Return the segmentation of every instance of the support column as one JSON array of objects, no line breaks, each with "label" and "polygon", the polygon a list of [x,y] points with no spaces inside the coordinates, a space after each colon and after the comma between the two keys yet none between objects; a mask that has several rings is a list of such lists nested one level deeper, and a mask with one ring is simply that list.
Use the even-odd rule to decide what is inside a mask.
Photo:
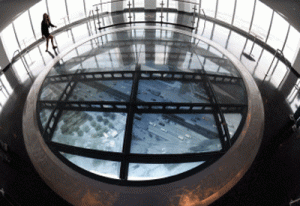
[{"label": "support column", "polygon": [[[12,89],[19,85],[19,82],[17,77],[15,73],[12,68],[8,68],[5,72],[4,74],[10,85]],[[10,63],[10,62],[6,54],[2,41],[1,37],[0,40],[0,53],[4,55],[0,55],[0,65],[2,69],[6,69],[6,68]]]},{"label": "support column", "polygon": [[111,12],[122,11],[124,9],[123,4],[125,2],[121,1],[119,2],[115,2],[111,3]]},{"label": "support column", "polygon": [[[151,39],[155,40],[151,42],[151,43],[147,41],[145,43],[145,64],[150,67],[154,65],[155,59],[155,47],[156,31],[154,30],[150,30],[145,33],[145,39]],[[145,21],[147,22],[151,22],[156,21],[156,12],[153,12],[149,10],[145,12]],[[153,23],[146,23],[146,25],[153,25]],[[155,1],[154,1],[155,3],[157,2]]]},{"label": "support column", "polygon": [[145,10],[156,10],[156,1],[162,1],[160,0],[145,0],[145,7],[144,5]]},{"label": "support column", "polygon": [[192,9],[191,9],[193,5],[193,4],[181,2],[178,2],[178,11],[190,12],[188,13],[192,12]]}]

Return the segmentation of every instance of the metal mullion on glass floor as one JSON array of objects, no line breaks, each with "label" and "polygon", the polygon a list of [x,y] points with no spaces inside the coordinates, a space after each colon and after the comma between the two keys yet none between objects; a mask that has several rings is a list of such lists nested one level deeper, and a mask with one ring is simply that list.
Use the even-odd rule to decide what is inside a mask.
[{"label": "metal mullion on glass floor", "polygon": [[[68,101],[66,102],[60,102],[59,105],[61,109],[61,110],[66,111],[64,110],[73,111],[83,111],[90,112],[94,111],[99,112],[105,112],[126,113],[128,112],[129,104],[128,102],[121,102],[105,101],[107,102],[101,101]],[[49,100],[50,101],[39,101],[40,108],[45,109],[53,109],[57,106],[57,101],[53,101]]]},{"label": "metal mullion on glass floor", "polygon": [[[51,141],[52,136],[57,125],[59,119],[63,111],[62,110],[60,106],[60,102],[65,101],[68,99],[73,91],[77,84],[77,81],[73,81],[73,79],[69,81],[69,82],[66,86],[59,99],[57,102],[55,109],[52,111],[50,116],[47,122],[44,130],[40,130],[43,131],[43,137],[47,143],[47,141]],[[40,128],[42,129],[41,123],[39,120],[40,124]],[[39,109],[38,107],[38,111],[40,111],[40,107]],[[39,107],[39,103],[38,106]]]},{"label": "metal mullion on glass floor", "polygon": [[[80,81],[84,81],[115,80],[131,80],[134,74],[134,71],[110,71],[100,72],[85,72],[74,74],[65,74],[48,76],[46,79],[48,82],[46,83],[55,83],[68,82],[71,78],[75,78]],[[200,81],[205,74],[198,73],[182,72],[162,71],[141,71],[141,79],[152,79],[150,80],[157,79],[165,80],[190,81]],[[213,82],[217,82],[230,83],[232,84],[243,81],[241,77],[228,76],[224,75],[206,74],[207,77]]]},{"label": "metal mullion on glass floor", "polygon": [[[139,51],[136,51],[137,55],[135,68],[135,72],[133,75],[133,80],[131,94],[129,104],[130,102],[129,109],[129,110],[126,122],[126,128],[124,138],[123,149],[123,153],[126,155],[131,154],[130,153],[132,137],[132,133],[134,117],[134,114],[136,111],[135,103],[137,98],[139,81],[141,75],[140,73],[141,69],[141,65],[139,63],[142,48],[141,46]],[[120,175],[120,179],[123,181],[128,179],[129,166],[129,162],[126,158],[126,156],[125,157],[121,162]]]},{"label": "metal mullion on glass floor", "polygon": [[52,149],[57,151],[79,156],[104,160],[116,161],[120,162],[125,159],[132,163],[141,163],[156,164],[179,163],[197,162],[204,161],[210,161],[220,157],[225,153],[220,151],[212,152],[193,153],[185,154],[127,154],[115,152],[107,152],[103,151],[84,148],[73,146],[63,144],[55,142],[49,142],[49,145]]},{"label": "metal mullion on glass floor", "polygon": [[206,78],[204,86],[211,102],[211,103],[213,106],[212,111],[213,109],[213,115],[216,122],[216,125],[218,130],[219,136],[222,146],[222,151],[226,151],[229,149],[230,145],[228,145],[228,142],[227,144],[223,135],[221,137],[221,134],[223,134],[222,126],[221,125],[222,123],[219,118],[219,113],[221,112],[216,99],[215,94],[214,95],[210,82],[209,84],[209,80]]},{"label": "metal mullion on glass floor", "polygon": [[[227,151],[230,147],[231,145],[230,141],[230,137],[226,122],[225,118],[219,105],[218,106],[218,101],[214,91],[212,87],[211,83],[204,69],[204,67],[199,57],[196,52],[196,55],[202,67],[202,70],[199,71],[203,74],[204,74],[204,82],[205,80],[204,86],[206,90],[206,93],[209,95],[211,103],[212,104],[214,105],[214,109],[213,115],[214,115],[217,126],[220,136],[220,140],[222,144],[222,147],[223,151]],[[225,132],[225,136],[223,135]],[[222,137],[221,135],[222,133]]]},{"label": "metal mullion on glass floor", "polygon": [[72,78],[77,79],[75,80],[83,82],[88,81],[90,81],[111,80],[132,80],[134,73],[133,71],[108,71],[100,72],[96,71],[98,72],[85,72],[74,74],[66,74],[51,76],[47,77],[48,83],[51,82],[56,83],[67,82]]},{"label": "metal mullion on glass floor", "polygon": [[124,140],[123,149],[123,154],[125,154],[125,158],[121,161],[120,178],[122,180],[127,180],[128,176],[129,165],[129,161],[126,159],[126,155],[130,154],[130,150],[132,137],[132,131],[134,118],[134,114],[136,110],[135,105],[136,100],[137,96],[139,80],[140,76],[140,70],[141,66],[137,63],[135,70],[132,87],[131,93],[130,100],[129,110],[126,122],[126,127]]},{"label": "metal mullion on glass floor", "polygon": [[[136,109],[136,113],[159,113],[182,114],[188,114],[192,113],[203,114],[213,114],[214,105],[207,103],[175,103],[161,102],[163,103],[155,102],[139,102],[134,104]],[[130,104],[129,102],[105,101],[68,101],[66,102],[60,102],[59,105],[62,110],[77,111],[83,111],[90,112],[88,111],[107,112],[113,112],[118,113],[127,112]],[[220,104],[221,111],[224,113],[242,113],[247,106],[246,104]],[[58,103],[56,100],[40,100],[38,102],[40,110],[43,109],[55,109]]]}]

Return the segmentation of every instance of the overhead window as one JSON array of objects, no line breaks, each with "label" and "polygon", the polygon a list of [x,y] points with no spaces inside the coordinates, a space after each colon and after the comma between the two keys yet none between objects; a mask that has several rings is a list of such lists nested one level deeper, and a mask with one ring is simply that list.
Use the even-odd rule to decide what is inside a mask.
[{"label": "overhead window", "polygon": [[234,18],[234,22],[233,24],[237,27],[246,31],[248,31],[249,30],[253,12],[255,1],[256,0],[246,0],[248,1],[242,0],[237,0],[236,11]]},{"label": "overhead window", "polygon": [[300,37],[300,33],[293,27],[291,27],[289,33],[286,44],[283,50],[284,56],[293,64],[298,53],[299,49]]},{"label": "overhead window", "polygon": [[34,31],[35,34],[37,39],[41,38],[41,23],[43,19],[43,14],[46,13],[47,13],[46,3],[45,0],[42,0],[29,9],[30,16]]},{"label": "overhead window", "polygon": [[201,7],[204,11],[206,15],[211,17],[215,17],[216,7],[216,0],[202,0]]},{"label": "overhead window", "polygon": [[57,27],[61,27],[65,25],[67,22],[68,18],[66,8],[65,1],[59,0],[47,0],[47,2],[49,10],[49,14],[52,24],[56,25]]},{"label": "overhead window", "polygon": [[259,1],[258,0],[256,4],[254,18],[252,27],[250,31],[251,33],[264,41],[267,40],[268,33],[272,19],[273,10],[264,4]]},{"label": "overhead window", "polygon": [[26,11],[15,20],[14,23],[16,34],[18,38],[21,48],[21,49],[25,49],[28,46],[35,41],[35,40],[30,22],[29,18],[28,11]]},{"label": "overhead window", "polygon": [[83,0],[67,0],[66,3],[67,3],[67,7],[70,21],[73,22],[77,20],[85,17],[84,2]]},{"label": "overhead window", "polygon": [[218,2],[218,6],[217,19],[218,19],[227,23],[231,24],[233,16],[234,9],[236,0],[225,0],[227,1],[222,0]]}]

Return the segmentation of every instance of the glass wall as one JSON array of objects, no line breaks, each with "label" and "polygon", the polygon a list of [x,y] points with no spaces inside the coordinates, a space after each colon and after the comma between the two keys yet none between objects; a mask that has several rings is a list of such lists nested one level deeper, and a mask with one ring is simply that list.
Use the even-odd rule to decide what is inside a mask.
[{"label": "glass wall", "polygon": [[68,11],[69,17],[70,22],[73,22],[79,19],[81,19],[85,17],[85,11],[84,0],[67,0],[66,3]]},{"label": "glass wall", "polygon": [[217,0],[202,0],[201,3],[201,7],[205,12],[206,15],[212,17],[217,17],[215,16],[216,14],[216,10]]},{"label": "glass wall", "polygon": [[[88,15],[90,11],[96,9],[96,7],[94,6],[92,6],[100,3],[100,0],[85,0],[85,4],[87,15]],[[100,6],[102,5],[99,5],[99,8],[101,12],[102,12],[104,8],[102,7],[105,5]]]},{"label": "glass wall", "polygon": [[289,28],[289,23],[283,18],[278,14],[276,12],[274,15],[272,27],[271,28],[269,37],[267,43],[268,44],[275,49],[283,49],[283,46],[286,38],[288,34]]},{"label": "glass wall", "polygon": [[34,34],[33,36],[33,31],[31,27],[30,18],[29,20],[28,10],[18,17],[14,22],[14,25],[16,33],[17,36],[22,50],[23,49],[24,49],[29,45],[35,41]]},{"label": "glass wall", "polygon": [[218,2],[218,6],[217,19],[218,19],[227,23],[231,24],[233,18],[234,10],[236,3],[235,5],[236,0],[222,0]]},{"label": "glass wall", "polygon": [[43,18],[43,14],[46,13],[47,13],[46,2],[45,0],[42,0],[29,9],[29,11],[33,27],[34,33],[35,34],[37,39],[41,38],[41,23]]},{"label": "glass wall", "polygon": [[237,0],[236,11],[234,19],[233,25],[246,31],[248,31],[249,30],[253,12],[254,7],[256,0],[246,0],[248,1],[242,0]]},{"label": "glass wall", "polygon": [[56,25],[57,27],[61,27],[68,23],[68,17],[67,10],[66,6],[65,1],[59,0],[46,0],[49,11],[49,14],[52,24]]},{"label": "glass wall", "polygon": [[257,1],[255,9],[255,12],[252,26],[250,31],[251,33],[264,41],[267,40],[268,32],[271,25],[272,20],[273,16],[273,10],[265,5],[259,1]]},{"label": "glass wall", "polygon": [[10,24],[2,31],[1,36],[2,42],[3,42],[7,57],[9,58],[7,59],[12,59],[13,56],[15,51],[20,49],[20,48],[17,41],[15,33],[13,29],[13,26],[14,25]]},{"label": "glass wall", "polygon": [[295,28],[291,27],[290,26],[290,30],[288,36],[287,41],[283,50],[283,52],[286,58],[293,64],[295,61],[296,56],[299,49],[299,44],[300,34]]},{"label": "glass wall", "polygon": [[300,95],[299,91],[300,85],[300,79],[298,79],[295,85],[291,91],[288,97],[287,96],[287,101],[291,108],[294,113],[300,106],[300,97],[299,99]]},{"label": "glass wall", "polygon": [[[156,0],[156,6],[160,9],[162,1],[165,8],[178,9],[179,5],[181,10],[193,12],[193,8],[196,4],[196,13],[199,13],[199,4],[207,16],[216,18],[221,21],[231,24],[250,33],[268,44],[275,49],[280,49],[288,60],[293,64],[295,55],[299,48],[299,42],[300,36],[299,32],[295,29],[279,14],[274,11],[258,0],[191,0],[187,1],[167,0]],[[112,5],[109,0],[42,0],[22,14],[10,25],[3,30],[1,35],[8,58],[11,59],[15,51],[23,49],[37,39],[41,38],[41,24],[43,13],[49,13],[53,24],[60,27],[85,17],[92,10],[96,8],[94,5],[98,4],[101,12],[111,11]],[[244,51],[252,54],[257,61],[260,57],[261,49],[251,41],[245,42],[245,38],[238,34],[204,19],[200,19],[200,21],[195,23],[198,27],[197,32],[205,37],[217,42],[240,58],[240,54]],[[61,50],[86,36],[91,34],[87,25],[81,26],[67,31],[54,36]],[[52,58],[44,54],[45,45],[43,41],[42,46],[34,51],[28,53],[25,58],[29,65],[41,65]],[[129,1],[132,8],[140,7],[141,8],[145,6],[145,0],[126,0],[118,2],[117,6],[128,8]],[[180,20],[174,12],[164,12],[164,21],[175,23]],[[257,67],[255,62],[250,62],[246,58],[241,58],[242,62],[254,72],[254,68]],[[142,11],[138,13],[133,13],[133,20],[140,21],[145,19],[145,15]],[[112,24],[110,17],[106,17],[101,20],[102,26]],[[32,56],[42,57],[43,60],[38,63]],[[16,69],[16,73],[25,69]],[[90,25],[93,29],[95,25]],[[22,72],[19,76],[23,76]],[[235,40],[240,38],[240,41]]]}]

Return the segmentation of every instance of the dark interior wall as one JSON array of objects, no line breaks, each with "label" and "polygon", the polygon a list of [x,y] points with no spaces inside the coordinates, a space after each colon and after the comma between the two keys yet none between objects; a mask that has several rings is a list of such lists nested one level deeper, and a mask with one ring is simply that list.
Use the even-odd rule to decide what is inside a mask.
[{"label": "dark interior wall", "polygon": [[300,12],[299,14],[300,8],[300,1],[298,0],[259,0],[264,3],[268,6],[273,9],[277,12],[289,22],[293,27],[299,31],[300,31],[300,23],[299,25],[300,19]]},{"label": "dark interior wall", "polygon": [[13,20],[23,12],[25,11],[32,6],[40,1],[41,0],[0,0],[0,32]]},{"label": "dark interior wall", "polygon": [[1,65],[2,69],[6,67],[5,66],[9,64],[9,61],[6,55],[3,44],[1,38],[0,39],[0,55],[1,53],[0,58],[0,67]]}]

